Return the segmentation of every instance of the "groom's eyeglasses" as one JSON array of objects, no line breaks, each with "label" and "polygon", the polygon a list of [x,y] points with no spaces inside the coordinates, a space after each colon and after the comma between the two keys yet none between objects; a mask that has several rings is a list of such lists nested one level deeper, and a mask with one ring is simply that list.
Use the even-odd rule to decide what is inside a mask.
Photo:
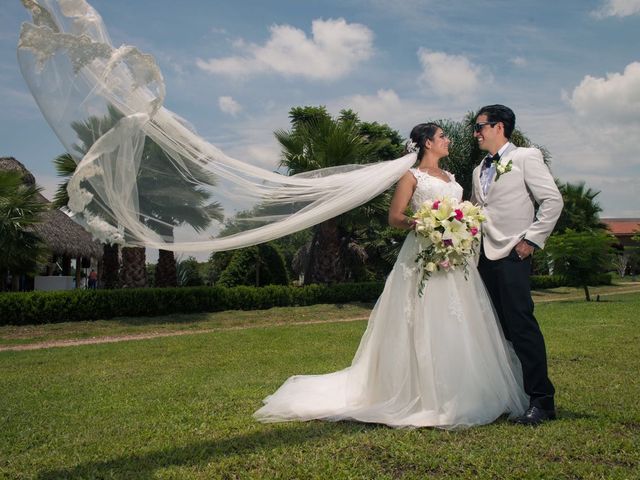
[{"label": "groom's eyeglasses", "polygon": [[495,125],[500,122],[479,122],[481,123],[476,123],[473,128],[476,133],[479,133],[485,125],[491,125],[491,126]]}]

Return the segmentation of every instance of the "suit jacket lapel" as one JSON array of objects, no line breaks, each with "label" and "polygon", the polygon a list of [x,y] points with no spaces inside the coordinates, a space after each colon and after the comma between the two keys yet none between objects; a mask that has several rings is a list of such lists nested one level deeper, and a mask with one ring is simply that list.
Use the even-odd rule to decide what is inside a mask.
[{"label": "suit jacket lapel", "polygon": [[484,201],[485,196],[480,178],[482,167],[482,163],[474,169],[473,176],[473,180],[476,193],[477,191],[477,196],[479,200]]},{"label": "suit jacket lapel", "polygon": [[[499,161],[500,165],[506,165],[512,158],[515,151],[517,147],[514,144],[510,143],[509,144],[501,156]],[[488,197],[496,181],[497,171],[497,166],[495,166],[493,174],[487,192],[486,197]]]}]

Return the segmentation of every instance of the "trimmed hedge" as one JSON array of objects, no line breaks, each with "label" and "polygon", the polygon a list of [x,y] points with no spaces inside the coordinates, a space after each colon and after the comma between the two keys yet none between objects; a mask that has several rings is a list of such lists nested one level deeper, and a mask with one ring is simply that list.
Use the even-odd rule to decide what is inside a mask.
[{"label": "trimmed hedge", "polygon": [[21,325],[104,319],[122,316],[154,316],[178,313],[210,312],[229,310],[248,310],[265,309],[277,306],[299,306],[323,303],[372,302],[381,294],[384,284],[380,282],[337,284],[332,286],[314,285],[299,287],[272,285],[258,288],[242,286],[232,288],[216,287],[153,288],[105,290],[81,290],[48,292],[0,293],[0,325]]},{"label": "trimmed hedge", "polygon": [[554,288],[566,285],[563,277],[559,275],[531,275],[530,279],[531,283],[531,289],[547,289]]},{"label": "trimmed hedge", "polygon": [[[123,316],[154,316],[179,313],[211,312],[229,310],[255,310],[281,306],[300,306],[327,303],[372,302],[378,298],[384,286],[384,282],[367,282],[363,283],[348,283],[332,285],[313,285],[302,287],[271,285],[259,288],[243,286],[229,288],[215,286],[211,287],[155,288],[103,290],[80,290],[49,292],[0,293],[0,325],[21,325],[104,319]],[[560,275],[531,276],[531,285],[533,289],[555,288],[566,284]],[[611,277],[604,273],[599,284],[611,284]]]},{"label": "trimmed hedge", "polygon": [[[567,280],[561,275],[533,275],[530,277],[531,281],[531,289],[547,289],[565,286],[569,286]],[[611,277],[608,273],[603,273],[596,276],[593,285],[611,285],[612,282]]]}]

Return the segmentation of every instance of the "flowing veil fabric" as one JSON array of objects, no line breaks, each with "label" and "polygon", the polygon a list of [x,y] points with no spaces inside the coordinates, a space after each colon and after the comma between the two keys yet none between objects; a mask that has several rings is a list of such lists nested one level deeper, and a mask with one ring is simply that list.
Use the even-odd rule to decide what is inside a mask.
[{"label": "flowing veil fabric", "polygon": [[105,242],[152,247],[176,251],[215,251],[239,248],[271,240],[308,227],[338,215],[364,203],[391,186],[416,161],[415,153],[389,162],[337,167],[294,176],[285,176],[233,158],[198,136],[188,122],[163,107],[165,88],[162,75],[153,58],[131,46],[113,47],[100,15],[85,0],[21,0],[32,15],[33,23],[23,23],[18,48],[18,58],[23,75],[46,120],[78,164],[68,186],[69,207],[97,238]]}]

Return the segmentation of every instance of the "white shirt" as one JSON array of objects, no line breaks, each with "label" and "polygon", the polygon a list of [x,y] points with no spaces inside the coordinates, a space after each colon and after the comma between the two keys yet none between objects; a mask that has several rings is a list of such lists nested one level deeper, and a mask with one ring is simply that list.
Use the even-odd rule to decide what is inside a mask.
[{"label": "white shirt", "polygon": [[[489,167],[486,167],[484,162],[490,154],[483,159],[483,164],[481,169],[480,178],[481,185],[484,193],[486,195],[490,186],[496,170],[496,164],[492,162]],[[497,153],[501,157],[510,144],[510,142],[507,142],[501,147]]]}]

